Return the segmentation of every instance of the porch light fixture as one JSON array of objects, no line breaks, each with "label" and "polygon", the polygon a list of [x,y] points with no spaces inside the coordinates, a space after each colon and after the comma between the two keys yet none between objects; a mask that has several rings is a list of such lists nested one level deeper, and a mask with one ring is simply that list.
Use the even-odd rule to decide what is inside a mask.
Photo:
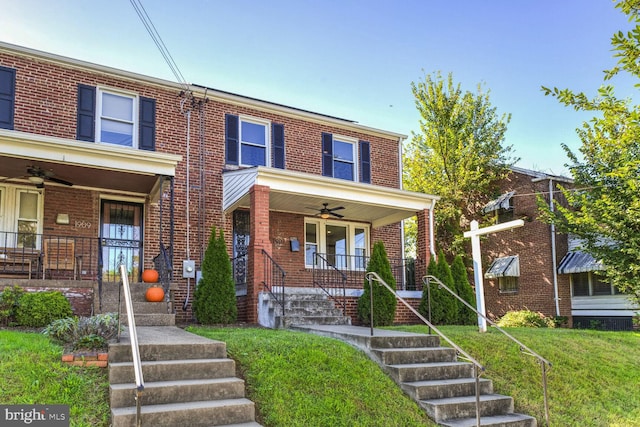
[{"label": "porch light fixture", "polygon": [[64,225],[68,225],[70,223],[69,214],[58,213],[56,219],[56,224]]},{"label": "porch light fixture", "polygon": [[28,179],[31,183],[36,185],[40,185],[44,183],[44,179],[42,177],[38,176],[32,176],[28,177]]},{"label": "porch light fixture", "polygon": [[320,216],[320,218],[325,219],[327,219],[331,216],[327,213],[321,213]]}]

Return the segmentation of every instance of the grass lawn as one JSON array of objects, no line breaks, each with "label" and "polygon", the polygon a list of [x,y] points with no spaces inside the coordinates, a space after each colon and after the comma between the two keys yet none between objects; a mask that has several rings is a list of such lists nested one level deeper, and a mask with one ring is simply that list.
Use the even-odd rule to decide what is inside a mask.
[{"label": "grass lawn", "polygon": [[48,338],[41,334],[33,332],[21,332],[9,330],[0,330],[0,404],[64,404],[70,407],[70,425],[80,427],[107,427],[109,423],[109,396],[107,370],[103,368],[87,367],[87,368],[63,365],[61,361],[62,347],[52,343]]},{"label": "grass lawn", "polygon": [[[297,332],[256,328],[217,328],[191,327],[191,332],[226,342],[229,355],[237,361],[239,373],[246,381],[248,396],[258,404],[259,422],[268,427],[311,426],[432,426],[421,411],[363,353],[339,341]],[[640,426],[640,400],[638,392],[640,381],[640,333],[558,329],[513,329],[508,331],[554,364],[548,375],[551,426]],[[105,369],[70,367],[60,363],[62,349],[40,334],[0,329],[0,404],[70,404],[72,426],[109,426],[109,411],[107,373]],[[521,354],[518,348],[495,330],[480,335],[475,327],[441,327],[446,334],[487,367],[485,376],[493,380],[496,392],[514,396],[516,410],[536,416],[542,427],[544,418],[540,367],[532,357]],[[426,333],[426,327],[410,326],[402,329]]]}]

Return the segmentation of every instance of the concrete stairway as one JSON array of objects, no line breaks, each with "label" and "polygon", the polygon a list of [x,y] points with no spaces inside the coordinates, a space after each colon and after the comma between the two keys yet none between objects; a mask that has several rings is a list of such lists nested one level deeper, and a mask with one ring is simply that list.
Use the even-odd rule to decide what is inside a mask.
[{"label": "concrete stairway", "polygon": [[[408,333],[375,329],[373,338],[370,334],[370,329],[347,326],[341,327],[319,326],[297,326],[293,328],[343,340],[362,349],[411,397],[421,406],[434,421],[443,426],[458,427],[470,427],[476,425],[476,413],[475,378],[473,374],[473,364],[457,361],[455,349],[440,346],[439,336]],[[499,427],[536,427],[537,423],[536,419],[526,415],[514,413],[514,405],[512,397],[495,394],[491,380],[481,378],[480,383],[480,391],[481,425]]]},{"label": "concrete stairway", "polygon": [[[169,303],[165,301],[161,302],[147,302],[145,298],[146,290],[153,285],[146,283],[133,283],[131,286],[131,293],[135,318],[135,322],[137,326],[175,326],[175,314],[171,313],[171,308]],[[118,312],[118,284],[112,283],[107,283],[103,285],[102,298],[102,307],[101,312]],[[122,318],[122,324],[127,324],[127,317],[124,299],[124,295],[122,295],[121,309],[120,314]]]},{"label": "concrete stairway", "polygon": [[[142,426],[260,426],[255,420],[255,408],[253,402],[245,398],[244,381],[235,377],[235,362],[226,356],[226,344],[189,333],[176,327],[158,326],[142,326],[137,328],[145,387],[140,399],[142,405],[141,414]],[[119,343],[112,343],[109,347],[109,372],[112,427],[134,426],[136,417],[135,383],[129,336],[125,331]]]},{"label": "concrete stairway", "polygon": [[282,307],[275,301],[270,301],[269,309],[274,311],[275,319],[275,328],[286,328],[293,325],[350,325],[351,321],[350,317],[342,315],[342,310],[337,308],[333,300],[319,289],[309,288],[293,288],[287,287],[285,301],[285,313],[283,317],[282,312]]}]

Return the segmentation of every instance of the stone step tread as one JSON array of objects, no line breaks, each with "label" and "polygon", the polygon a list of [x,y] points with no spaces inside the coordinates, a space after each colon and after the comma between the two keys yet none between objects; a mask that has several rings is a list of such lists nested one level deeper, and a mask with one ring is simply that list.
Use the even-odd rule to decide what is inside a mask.
[{"label": "stone step tread", "polygon": [[[424,380],[405,382],[402,384],[416,387],[425,387],[438,386],[457,385],[462,384],[475,383],[475,378],[457,378],[453,379],[429,380]],[[479,383],[488,383],[492,381],[485,378],[481,378]]]},{"label": "stone step tread", "polygon": [[467,366],[472,364],[468,362],[463,362],[453,361],[451,362],[431,362],[419,363],[397,364],[391,364],[388,365],[390,368],[399,369],[428,368],[446,367],[453,366]]},{"label": "stone step tread", "polygon": [[[147,391],[157,388],[162,388],[178,386],[191,386],[230,383],[244,383],[244,381],[236,377],[224,377],[226,378],[202,379],[174,380],[170,381],[160,381],[146,382],[144,385],[144,390]],[[123,383],[119,384],[111,384],[110,387],[114,390],[118,390],[135,389],[136,387],[135,383]]]},{"label": "stone step tread", "polygon": [[[212,409],[239,406],[255,405],[252,401],[246,398],[237,398],[233,399],[212,400],[174,403],[152,405],[145,405],[141,407],[141,414],[154,414],[204,409]],[[135,415],[137,409],[134,405],[130,407],[112,408],[111,411],[113,417]]]},{"label": "stone step tread", "polygon": [[[476,398],[475,394],[474,395],[466,396],[455,397],[436,399],[431,399],[421,400],[421,402],[432,405],[453,405],[471,403],[475,404]],[[480,395],[480,403],[485,402],[505,400],[512,400],[512,397],[493,393],[489,394]]]},{"label": "stone step tread", "polygon": [[[537,422],[535,418],[524,414],[513,413],[511,414],[492,416],[483,416],[479,419],[482,426],[491,427],[491,426],[500,427],[512,425],[513,426],[522,426],[533,427],[537,426]],[[471,418],[452,419],[440,422],[440,425],[447,427],[474,427],[477,425],[477,421],[475,417]]]},{"label": "stone step tread", "polygon": [[[188,365],[190,364],[199,365],[207,363],[229,363],[232,359],[221,359],[189,359],[177,360],[142,360],[141,363],[142,367],[148,366],[159,365]],[[134,362],[128,361],[123,362],[119,362],[109,363],[109,366],[112,368],[120,366],[132,366]]]}]

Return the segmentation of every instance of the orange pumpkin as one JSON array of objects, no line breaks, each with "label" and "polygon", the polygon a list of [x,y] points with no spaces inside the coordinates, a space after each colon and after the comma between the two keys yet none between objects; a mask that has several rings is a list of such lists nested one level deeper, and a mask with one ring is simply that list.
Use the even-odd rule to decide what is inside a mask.
[{"label": "orange pumpkin", "polygon": [[148,270],[144,270],[142,274],[142,278],[143,282],[150,283],[157,283],[159,278],[159,275],[157,271],[153,269],[146,269]]},{"label": "orange pumpkin", "polygon": [[164,290],[160,287],[152,286],[147,289],[145,296],[147,301],[150,302],[162,302],[164,298]]}]

